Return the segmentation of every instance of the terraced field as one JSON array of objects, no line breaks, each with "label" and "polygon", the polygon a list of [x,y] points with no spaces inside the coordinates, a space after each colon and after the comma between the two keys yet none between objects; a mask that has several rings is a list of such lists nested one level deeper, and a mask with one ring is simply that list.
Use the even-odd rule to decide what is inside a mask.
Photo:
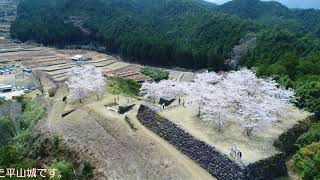
[{"label": "terraced field", "polygon": [[192,81],[195,77],[196,73],[192,72],[188,72],[180,70],[170,70],[172,69],[168,70],[169,72],[169,79],[179,81],[186,81],[184,82]]},{"label": "terraced field", "polygon": [[92,60],[86,61],[86,63],[100,68],[104,70],[115,70],[129,65],[128,63],[122,62],[120,60],[108,55],[88,51],[72,50],[59,50],[52,48],[22,44],[18,44],[4,38],[0,40],[0,64],[22,64],[27,66],[33,69],[37,69],[43,71],[47,75],[55,82],[62,82],[66,80],[68,75],[69,69],[76,66],[77,62],[71,60],[74,55],[78,54],[82,54],[88,57],[92,58]]},{"label": "terraced field", "polygon": [[[107,76],[114,76],[132,79],[139,81],[151,80],[149,78],[140,73],[141,66],[137,64],[131,64],[123,61],[119,58],[113,56],[92,51],[80,50],[64,50],[40,46],[24,44],[18,44],[2,37],[0,40],[0,64],[22,64],[34,69],[40,70],[49,77],[49,79],[56,83],[60,83],[66,81],[68,78],[69,69],[77,65],[76,61],[71,60],[74,55],[81,54],[92,59],[85,62],[86,63],[102,69]],[[170,74],[170,78],[183,81],[191,81],[196,73],[173,70],[169,70]]]}]

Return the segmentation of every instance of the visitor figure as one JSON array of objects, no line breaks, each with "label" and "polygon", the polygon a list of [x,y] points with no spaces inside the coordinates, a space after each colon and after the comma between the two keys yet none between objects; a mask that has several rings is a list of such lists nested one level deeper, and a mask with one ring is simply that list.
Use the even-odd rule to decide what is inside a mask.
[{"label": "visitor figure", "polygon": [[242,157],[242,153],[239,148],[236,147],[236,152],[237,158],[239,161]]},{"label": "visitor figure", "polygon": [[165,103],[162,104],[163,108],[164,110],[165,108]]},{"label": "visitor figure", "polygon": [[235,147],[231,147],[233,148],[229,149],[230,151],[230,156],[235,157]]},{"label": "visitor figure", "polygon": [[178,101],[179,105],[181,104],[181,100],[180,97]]},{"label": "visitor figure", "polygon": [[242,153],[238,147],[231,147],[233,148],[229,149],[230,151],[230,155],[236,159],[239,160],[241,160],[242,157]]}]

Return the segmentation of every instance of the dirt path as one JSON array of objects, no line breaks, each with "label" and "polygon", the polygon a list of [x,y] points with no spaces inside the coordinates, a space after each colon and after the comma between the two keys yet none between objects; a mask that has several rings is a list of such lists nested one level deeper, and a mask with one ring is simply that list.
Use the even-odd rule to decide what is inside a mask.
[{"label": "dirt path", "polygon": [[59,135],[65,140],[67,145],[71,150],[75,150],[80,153],[81,158],[90,160],[95,168],[94,172],[96,179],[160,179],[214,179],[213,177],[169,144],[142,126],[136,119],[134,113],[129,114],[130,121],[137,130],[132,129],[124,119],[124,117],[106,109],[104,105],[110,101],[111,103],[114,98],[110,96],[101,101],[87,104],[62,119],[61,115],[65,108],[65,103],[61,101],[61,97],[64,93],[60,90],[48,115],[47,124],[51,132]]}]

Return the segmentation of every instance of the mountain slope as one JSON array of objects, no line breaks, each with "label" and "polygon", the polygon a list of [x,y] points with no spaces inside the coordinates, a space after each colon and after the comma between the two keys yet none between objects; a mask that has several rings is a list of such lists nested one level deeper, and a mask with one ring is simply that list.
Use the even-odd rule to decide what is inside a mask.
[{"label": "mountain slope", "polygon": [[[200,0],[63,0],[21,0],[19,6],[18,17],[11,27],[11,36],[24,41],[33,40],[48,45],[64,46],[70,44],[90,44],[94,46],[105,46],[109,52],[120,54],[127,60],[138,61],[143,64],[149,64],[161,66],[178,66],[193,69],[203,68],[217,70],[225,69],[225,59],[229,59],[231,49],[233,57],[243,57],[234,61],[242,67],[254,68],[260,76],[273,78],[286,87],[295,89],[297,99],[296,103],[299,107],[312,112],[320,113],[320,41],[316,36],[320,37],[320,15],[318,10],[291,10],[276,3],[266,3],[255,0],[235,0],[224,6],[211,7]],[[247,45],[252,40],[253,44]],[[313,160],[308,163],[313,165]]]},{"label": "mountain slope", "polygon": [[283,17],[287,18],[292,15],[292,13],[289,8],[277,2],[273,1],[269,2],[265,2],[258,0],[233,0],[222,5],[217,8],[218,10],[226,13],[235,15],[239,16],[243,18],[258,19],[260,19],[267,16],[268,17]]},{"label": "mountain slope", "polygon": [[[23,41],[34,40],[46,44],[64,45],[74,43],[87,43],[95,40],[95,43],[101,44],[107,47],[108,51],[123,55],[127,59],[155,65],[172,65],[197,69],[199,68],[210,67],[217,70],[223,69],[224,65],[224,60],[228,55],[233,46],[237,44],[241,38],[249,32],[254,32],[258,30],[258,25],[249,21],[216,12],[211,11],[207,4],[200,0],[81,0],[77,1],[67,0],[46,1],[38,0],[25,0],[20,3],[18,10],[18,18],[12,26],[11,30],[13,38],[17,38]],[[90,34],[86,34],[80,31],[84,28],[89,30]],[[77,18],[77,22],[73,21]]]},{"label": "mountain slope", "polygon": [[319,31],[320,27],[320,10],[310,9],[290,9],[280,3],[273,1],[247,0],[233,0],[222,5],[217,7],[215,10],[221,12],[238,16],[244,18],[254,20],[260,23],[270,25],[274,27],[279,27],[283,29],[287,29],[294,32],[312,33],[320,37]]}]

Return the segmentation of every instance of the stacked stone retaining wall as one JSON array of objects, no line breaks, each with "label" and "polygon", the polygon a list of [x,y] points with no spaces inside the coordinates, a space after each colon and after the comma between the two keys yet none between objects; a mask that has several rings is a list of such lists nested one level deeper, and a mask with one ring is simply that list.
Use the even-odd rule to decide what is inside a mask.
[{"label": "stacked stone retaining wall", "polygon": [[186,155],[200,166],[219,179],[226,180],[238,180],[243,179],[247,180],[260,179],[268,179],[268,180],[287,175],[287,170],[285,164],[285,156],[282,152],[271,157],[246,165],[236,162],[220,152],[214,147],[194,137],[189,133],[180,128],[172,122],[158,115],[156,110],[149,105],[142,104],[138,111],[137,117],[141,123],[153,132],[176,147],[181,152]]}]

